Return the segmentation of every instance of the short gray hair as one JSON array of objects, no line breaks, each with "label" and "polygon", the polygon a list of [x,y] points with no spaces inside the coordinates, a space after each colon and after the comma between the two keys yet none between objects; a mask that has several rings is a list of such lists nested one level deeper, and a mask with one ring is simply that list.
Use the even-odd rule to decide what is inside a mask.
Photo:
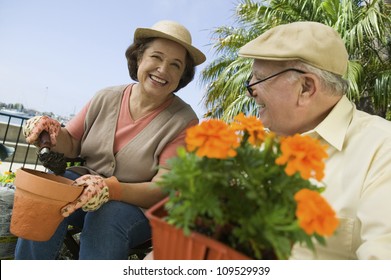
[{"label": "short gray hair", "polygon": [[315,74],[316,75],[320,78],[322,85],[328,89],[334,94],[332,95],[342,95],[346,94],[349,88],[349,84],[347,80],[346,80],[341,76],[330,72],[325,70],[322,70],[316,67],[310,65],[301,61],[296,61],[292,62],[291,67],[297,68],[306,72]]}]

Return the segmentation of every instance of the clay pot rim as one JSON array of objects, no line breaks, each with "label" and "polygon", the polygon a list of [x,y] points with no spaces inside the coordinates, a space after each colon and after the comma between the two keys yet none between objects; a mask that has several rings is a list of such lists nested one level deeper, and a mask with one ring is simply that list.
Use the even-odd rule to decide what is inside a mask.
[{"label": "clay pot rim", "polygon": [[83,187],[71,185],[73,181],[61,176],[59,176],[41,171],[25,168],[21,168],[16,171],[16,175],[14,183],[17,189],[21,189],[25,191],[39,195],[50,199],[67,202],[72,202],[82,193]]}]

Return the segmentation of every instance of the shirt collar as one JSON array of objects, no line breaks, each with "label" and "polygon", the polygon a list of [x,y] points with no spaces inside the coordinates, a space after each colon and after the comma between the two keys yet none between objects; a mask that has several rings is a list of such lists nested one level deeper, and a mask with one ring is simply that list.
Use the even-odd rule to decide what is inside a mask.
[{"label": "shirt collar", "polygon": [[316,127],[312,130],[303,134],[317,134],[321,137],[327,142],[338,150],[341,151],[343,147],[344,140],[347,132],[348,127],[351,121],[353,115],[352,113],[354,106],[345,95],[344,95],[334,107],[325,119]]}]

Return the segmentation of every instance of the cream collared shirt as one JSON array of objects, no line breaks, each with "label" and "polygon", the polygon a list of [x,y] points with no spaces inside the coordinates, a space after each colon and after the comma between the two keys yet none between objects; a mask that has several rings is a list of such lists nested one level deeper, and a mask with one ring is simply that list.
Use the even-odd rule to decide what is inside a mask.
[{"label": "cream collared shirt", "polygon": [[304,133],[320,139],[329,146],[328,151],[329,157],[326,162],[325,176],[324,181],[326,189],[323,195],[333,207],[340,221],[340,225],[335,235],[327,239],[327,246],[317,245],[315,256],[310,250],[295,245],[292,258],[296,259],[391,259],[391,122],[379,117],[357,110],[345,95],[337,104],[323,122],[322,122],[312,131]]}]

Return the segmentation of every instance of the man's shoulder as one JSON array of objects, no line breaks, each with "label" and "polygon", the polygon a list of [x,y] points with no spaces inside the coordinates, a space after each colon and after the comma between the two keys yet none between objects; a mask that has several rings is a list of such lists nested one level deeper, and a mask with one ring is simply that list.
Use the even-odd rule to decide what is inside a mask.
[{"label": "man's shoulder", "polygon": [[372,132],[373,133],[381,133],[385,135],[391,137],[391,121],[389,121],[382,117],[365,112],[360,110],[356,110],[353,120],[353,124],[354,124],[358,125],[361,129],[366,130],[368,130],[368,133]]}]

